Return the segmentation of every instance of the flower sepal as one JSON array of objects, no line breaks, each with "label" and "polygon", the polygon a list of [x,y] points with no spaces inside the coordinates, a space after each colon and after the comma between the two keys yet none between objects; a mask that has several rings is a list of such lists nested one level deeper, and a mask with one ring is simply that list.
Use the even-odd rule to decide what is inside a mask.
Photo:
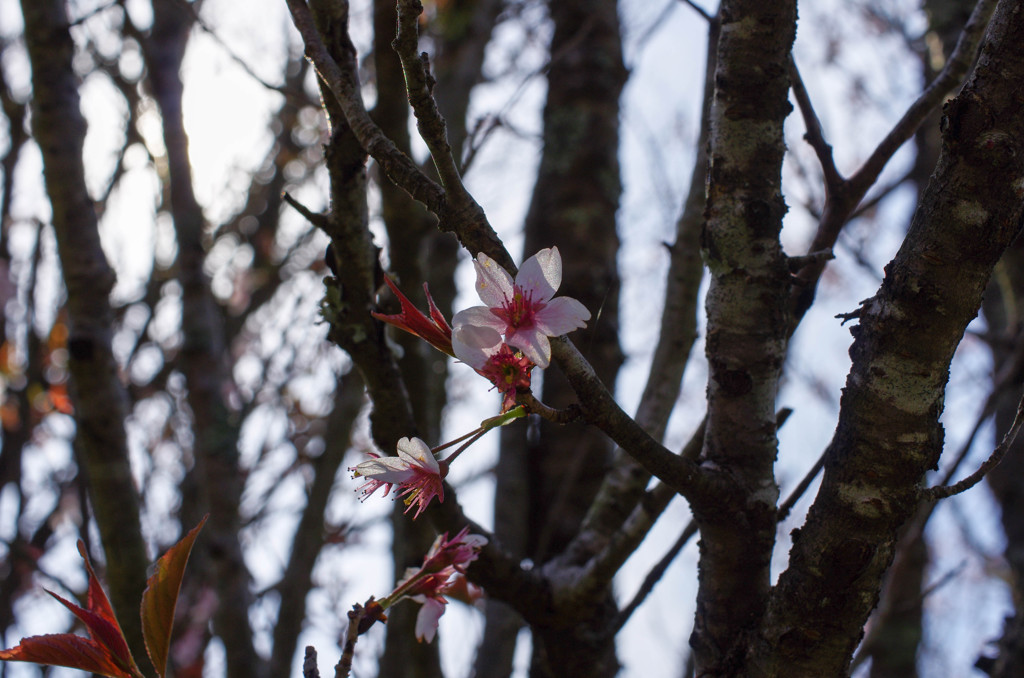
[{"label": "flower sepal", "polygon": [[524,407],[519,405],[501,414],[483,420],[480,426],[482,430],[487,431],[499,427],[507,425],[520,418],[527,416],[528,413]]}]

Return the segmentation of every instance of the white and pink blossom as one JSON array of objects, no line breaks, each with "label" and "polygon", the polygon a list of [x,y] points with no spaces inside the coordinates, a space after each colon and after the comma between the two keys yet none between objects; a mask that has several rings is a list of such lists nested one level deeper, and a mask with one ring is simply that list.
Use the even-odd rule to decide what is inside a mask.
[{"label": "white and pink blossom", "polygon": [[503,396],[502,412],[506,412],[516,406],[516,393],[528,391],[531,386],[531,372],[535,365],[529,358],[511,348],[496,331],[488,327],[479,327],[472,325],[462,325],[455,329],[452,336],[452,344],[456,354],[463,362],[469,365],[493,384]]},{"label": "white and pink blossom", "polygon": [[406,513],[415,506],[414,520],[421,513],[435,496],[443,503],[444,497],[442,480],[447,473],[447,465],[439,464],[428,445],[419,438],[401,438],[397,444],[397,457],[381,456],[370,452],[371,459],[349,468],[354,477],[364,477],[367,481],[357,489],[362,491],[364,501],[378,489],[384,487],[385,497],[395,484],[399,486],[397,492],[407,505]]},{"label": "white and pink blossom", "polygon": [[383,601],[389,606],[406,597],[422,605],[416,620],[415,633],[418,640],[431,642],[435,636],[439,620],[445,610],[449,597],[473,605],[482,595],[482,590],[466,581],[464,574],[466,566],[477,559],[480,550],[489,541],[481,535],[470,534],[468,525],[450,540],[446,532],[437,537],[425,557],[422,566],[418,568],[407,568],[404,576],[393,591]]},{"label": "white and pink blossom", "polygon": [[[589,311],[576,299],[565,297],[553,298],[561,282],[562,264],[557,247],[542,250],[524,262],[515,279],[492,259],[480,252],[474,262],[477,274],[477,292],[485,305],[468,308],[456,314],[453,319],[453,348],[457,357],[465,362],[478,361],[487,340],[494,340],[490,347],[496,347],[504,334],[504,342],[520,351],[537,366],[545,368],[549,365],[551,351],[548,337],[561,335],[585,326],[590,317]],[[478,328],[476,334],[467,339],[465,332],[461,334],[457,330],[469,327]],[[465,356],[459,354],[461,346]]]}]

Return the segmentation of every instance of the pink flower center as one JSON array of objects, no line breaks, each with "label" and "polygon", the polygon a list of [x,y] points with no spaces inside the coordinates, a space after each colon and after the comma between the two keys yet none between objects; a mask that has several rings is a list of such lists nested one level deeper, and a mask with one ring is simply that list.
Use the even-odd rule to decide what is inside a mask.
[{"label": "pink flower center", "polygon": [[513,351],[506,346],[502,346],[500,351],[492,355],[482,371],[485,376],[502,392],[518,388],[530,388],[530,371],[533,365],[524,357],[517,357]]},{"label": "pink flower center", "polygon": [[527,329],[533,327],[535,323],[535,315],[547,305],[541,302],[534,302],[532,292],[526,295],[521,288],[515,285],[512,300],[506,299],[505,304],[500,308],[492,309],[492,312],[506,322],[510,328],[521,329]]}]

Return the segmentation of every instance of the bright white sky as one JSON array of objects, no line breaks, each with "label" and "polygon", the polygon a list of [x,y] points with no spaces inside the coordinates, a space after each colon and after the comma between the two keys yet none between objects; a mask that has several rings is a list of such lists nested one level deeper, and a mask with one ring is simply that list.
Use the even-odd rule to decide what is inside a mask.
[{"label": "bright white sky", "polygon": [[[677,1],[621,0],[626,56],[631,75],[623,100],[622,162],[625,191],[620,212],[623,342],[628,358],[619,381],[619,398],[628,411],[636,407],[653,348],[667,258],[662,243],[673,239],[674,221],[689,180],[703,78],[705,33],[702,18]],[[186,118],[197,195],[213,224],[237,208],[237,192],[270,143],[266,122],[280,100],[239,68],[224,44],[265,81],[280,83],[280,67],[297,42],[283,0],[249,0],[243,12],[233,0],[205,0],[201,15],[219,39],[197,29],[184,65]],[[851,173],[911,101],[919,85],[918,65],[898,39],[881,37],[847,4],[833,1],[802,6],[796,57],[843,172]],[[873,294],[879,282],[842,249],[822,285],[821,300],[795,338],[788,380],[779,401],[797,410],[782,430],[778,475],[785,496],[831,438],[839,394],[848,366],[849,333],[833,317]],[[1008,604],[1004,587],[990,583],[985,563],[965,547],[956,512],[970,515],[974,538],[992,555],[1002,548],[988,491],[980,488],[948,503],[933,520],[934,579],[962,566],[955,582],[929,597],[927,608],[941,618],[927,630],[928,675],[947,675],[937,666],[969,667],[986,640],[997,636]],[[665,678],[678,675],[692,621],[696,559],[695,543],[688,546],[620,637],[619,652],[624,677]],[[170,225],[155,218],[155,176],[140,148],[128,156],[129,172],[103,220],[104,245],[119,274],[118,298],[133,299],[149,272],[152,251],[164,262],[174,257]],[[532,139],[498,134],[477,160],[466,181],[505,240],[516,253],[540,148]],[[370,531],[361,546],[322,559],[316,576],[345,587],[343,605],[388,592],[392,583],[385,555],[390,536],[384,527]],[[122,140],[121,112],[108,84],[94,77],[83,86],[83,108],[90,122],[87,156],[94,179],[107,176],[111,152]],[[990,368],[981,343],[968,341],[962,347],[950,390],[947,440],[953,449],[972,422]],[[616,581],[624,603],[690,518],[684,503],[676,501]],[[453,603],[442,620],[440,640],[449,677],[464,676],[483,623],[480,616]],[[480,474],[493,462],[494,440],[484,440],[453,469],[453,482],[468,479],[458,496],[475,519],[490,524],[492,483]],[[871,238],[868,254],[878,271],[896,250],[914,198],[904,192],[883,205],[875,225],[854,223],[850,228]],[[452,382],[460,406],[450,408],[445,433],[457,436],[494,412],[484,383],[458,371]],[[783,240],[790,253],[802,253],[813,224],[800,202],[820,198],[820,187],[806,188],[791,157],[786,164],[788,215]],[[315,594],[310,599],[312,624],[299,643],[316,645],[325,671],[337,660],[337,602]],[[669,446],[681,446],[703,414],[704,370],[699,359],[687,374],[686,388],[668,435]],[[545,83],[533,78],[506,113],[522,130],[538,133]],[[274,580],[286,555],[254,533],[252,559],[259,587]],[[475,92],[471,115],[507,104],[520,82],[508,77]],[[802,166],[816,172],[814,157],[801,139],[803,124],[795,113],[787,126],[791,147]],[[0,0],[0,30],[8,37],[21,29],[15,0]],[[344,496],[333,510],[386,515],[392,504],[378,499],[354,509],[354,497]],[[141,116],[142,132],[151,151],[160,152],[159,118],[152,112]],[[39,188],[26,179],[15,212],[39,213]],[[281,422],[269,417],[246,429],[247,441],[282,434]],[[892,14],[906,16],[911,33],[922,30],[923,18],[908,9],[910,0],[886,2]],[[789,530],[799,524],[807,499],[780,534],[775,573],[784,566]],[[281,506],[297,506],[300,485],[279,487],[272,500]],[[513,26],[505,26],[489,59],[520,37]],[[457,307],[474,304],[469,268],[459,274],[464,290]],[[323,191],[311,186],[300,195],[314,210],[324,205]],[[128,0],[131,15],[145,23],[149,0]],[[368,15],[357,1],[352,23],[365,31]],[[905,168],[912,155],[903,152],[883,180]],[[380,642],[380,629],[360,644],[364,653]],[[38,162],[28,157],[21,171],[38,175]],[[315,284],[301,295],[305,303],[316,304]],[[523,644],[517,675],[525,676],[527,653]],[[991,445],[988,434],[977,453],[983,457]],[[373,661],[365,656],[356,663],[369,672]],[[124,53],[125,64],[137,62],[137,55]],[[324,384],[310,384],[311,393],[323,392]],[[828,49],[835,49],[833,61],[823,64]],[[365,32],[355,36],[358,46],[366,45]],[[16,83],[16,63],[7,64]]]}]

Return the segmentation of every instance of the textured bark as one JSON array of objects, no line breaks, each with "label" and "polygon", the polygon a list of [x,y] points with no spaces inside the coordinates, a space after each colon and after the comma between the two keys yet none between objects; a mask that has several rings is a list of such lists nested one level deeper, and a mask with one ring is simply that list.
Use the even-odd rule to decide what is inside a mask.
[{"label": "textured bark", "polygon": [[[320,80],[322,100],[331,125],[331,137],[323,151],[330,180],[330,211],[325,215],[306,215],[331,238],[339,263],[336,277],[324,280],[328,290],[322,307],[325,320],[330,324],[329,338],[348,353],[361,374],[374,404],[370,417],[374,442],[381,450],[392,451],[401,437],[417,434],[409,398],[392,351],[384,340],[382,323],[372,318],[367,311],[376,308],[376,291],[380,283],[380,265],[368,224],[366,161],[367,153],[347,121],[346,113],[327,82]],[[324,43],[332,46],[333,58],[354,65],[355,49],[348,36],[348,4],[335,2],[316,6],[316,30]]]},{"label": "textured bark", "polygon": [[795,533],[789,568],[782,574],[773,595],[754,675],[818,676],[843,674],[870,610],[877,602],[881,579],[891,560],[899,529],[916,511],[922,474],[935,466],[942,448],[943,430],[939,423],[950,360],[966,326],[980,307],[981,296],[995,263],[1019,230],[1024,159],[1019,146],[1024,127],[1021,87],[1024,82],[1024,46],[1017,37],[1024,28],[1024,17],[1016,3],[1002,2],[996,10],[977,68],[962,92],[946,106],[941,157],[900,251],[886,269],[886,277],[877,295],[862,304],[850,354],[854,362],[842,397],[839,424],[827,456],[822,486],[804,527]]},{"label": "textured bark", "polygon": [[154,24],[143,46],[151,89],[161,112],[164,144],[167,150],[170,190],[170,209],[178,245],[177,275],[182,287],[182,328],[185,340],[177,362],[186,379],[187,399],[194,423],[194,470],[203,507],[187,507],[182,517],[186,525],[197,520],[187,509],[209,511],[210,517],[200,543],[206,546],[204,554],[212,565],[211,579],[220,600],[214,619],[214,631],[224,641],[228,678],[251,678],[262,675],[265,670],[254,650],[249,622],[249,607],[253,599],[249,574],[243,560],[239,535],[241,523],[239,508],[243,483],[238,464],[238,419],[225,402],[231,381],[226,352],[224,312],[214,298],[205,269],[206,221],[194,194],[182,106],[183,85],[179,74],[194,18],[186,9],[173,3],[153,2]]},{"label": "textured bark", "polygon": [[[923,637],[925,573],[930,561],[923,529],[932,511],[920,513],[898,543],[893,565],[887,575],[880,602],[869,625],[869,634],[858,651],[858,658],[871,658],[870,678],[917,678],[916,660],[919,646]],[[926,0],[925,6],[929,19],[929,35],[920,48],[923,82],[933,82],[950,56],[975,3],[971,0]],[[917,153],[909,178],[916,189],[919,201],[938,160],[941,146],[940,124],[941,112],[935,109],[921,125],[914,138]],[[1011,419],[1017,403],[1011,403]]]},{"label": "textured bark", "polygon": [[724,470],[723,492],[709,501],[691,504],[701,535],[696,621],[691,639],[697,675],[736,675],[744,660],[750,638],[765,611],[770,585],[769,566],[775,540],[778,491],[772,470],[777,452],[775,403],[780,372],[787,351],[789,270],[778,239],[786,207],[781,195],[781,169],[784,152],[783,122],[790,111],[788,65],[796,21],[796,3],[723,2],[710,127],[708,193],[703,250],[712,277],[707,297],[708,415],[702,456],[708,465]]},{"label": "textured bark", "polygon": [[124,422],[127,415],[126,396],[111,349],[113,316],[108,299],[115,279],[101,247],[95,208],[86,188],[82,155],[86,124],[79,109],[78,80],[72,67],[73,47],[64,0],[27,0],[21,4],[25,22],[25,40],[33,73],[32,126],[43,159],[44,175],[51,205],[53,225],[66,289],[69,330],[68,349],[71,392],[77,429],[73,446],[81,472],[85,475],[91,502],[107,559],[106,574],[111,601],[135,657],[146,657],[137,607],[146,582],[147,555],[139,524],[139,502],[128,459]]},{"label": "textured bark", "polygon": [[[571,1],[549,3],[554,31],[550,47],[552,58],[548,73],[548,93],[544,111],[544,147],[525,227],[524,259],[545,247],[558,246],[564,263],[560,293],[580,300],[592,313],[591,321],[575,338],[603,384],[612,390],[622,357],[618,341],[618,293],[616,216],[621,190],[618,156],[619,99],[627,74],[623,63],[616,1]],[[606,436],[594,428],[573,424],[561,426],[540,420],[535,439],[509,445],[514,430],[503,435],[503,462],[522,465],[512,476],[525,478],[528,499],[525,526],[525,554],[537,564],[553,559],[572,540],[610,465],[612,448]],[[612,676],[618,671],[610,622],[616,611],[610,585],[591,594],[586,613],[565,609],[560,623],[533,625],[534,649],[531,676],[575,675]],[[561,408],[576,402],[577,397],[560,370],[546,370],[540,397],[548,405]],[[525,439],[526,427],[518,427],[518,434]]]}]

